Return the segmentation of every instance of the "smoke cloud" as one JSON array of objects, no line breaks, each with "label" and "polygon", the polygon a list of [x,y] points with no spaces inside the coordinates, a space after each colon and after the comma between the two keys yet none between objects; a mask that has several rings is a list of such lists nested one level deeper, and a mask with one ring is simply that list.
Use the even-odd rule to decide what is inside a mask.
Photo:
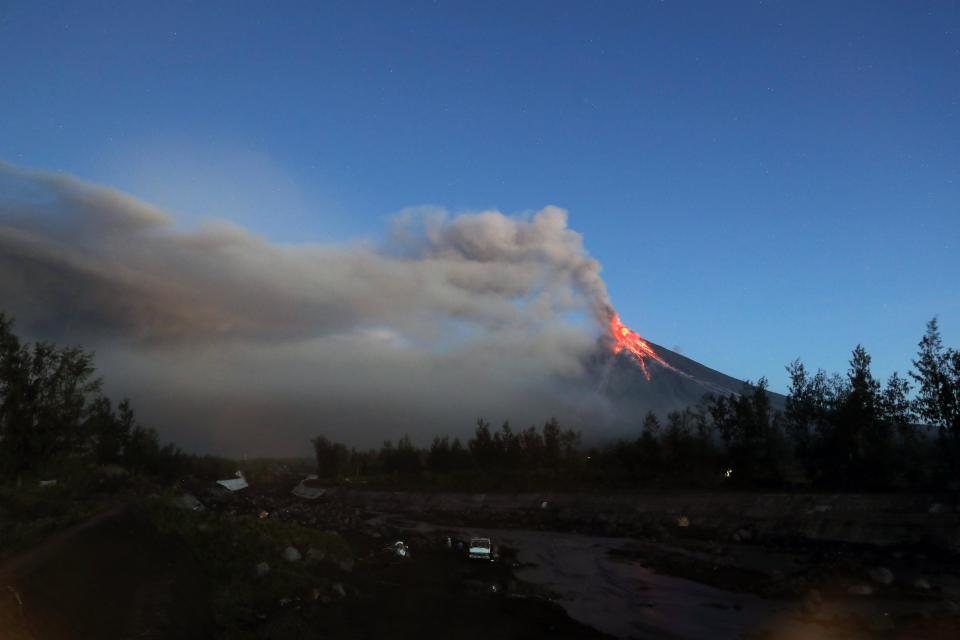
[{"label": "smoke cloud", "polygon": [[606,407],[583,381],[584,364],[611,309],[598,263],[585,252],[581,236],[567,227],[567,212],[552,205],[530,215],[509,216],[495,210],[451,215],[439,210],[410,209],[396,216],[381,240],[334,246],[318,244],[276,244],[223,220],[192,231],[176,230],[172,215],[127,195],[66,176],[0,165],[0,308],[17,317],[19,331],[31,337],[80,344],[96,350],[98,365],[112,394],[129,396],[143,421],[190,450],[253,455],[306,453],[310,437],[321,434],[364,446],[409,433],[417,441],[437,433],[466,434],[478,415],[496,421],[511,418],[517,427],[555,415],[579,428],[602,415]]}]

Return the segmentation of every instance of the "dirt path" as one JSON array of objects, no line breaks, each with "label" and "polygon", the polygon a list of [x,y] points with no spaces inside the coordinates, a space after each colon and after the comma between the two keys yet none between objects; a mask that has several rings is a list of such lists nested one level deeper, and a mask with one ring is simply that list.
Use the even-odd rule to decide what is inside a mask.
[{"label": "dirt path", "polygon": [[127,508],[119,506],[57,534],[31,549],[6,560],[0,566],[0,640],[68,640],[84,638],[208,638],[212,630],[206,583],[188,551],[174,540],[161,536],[139,522]]}]

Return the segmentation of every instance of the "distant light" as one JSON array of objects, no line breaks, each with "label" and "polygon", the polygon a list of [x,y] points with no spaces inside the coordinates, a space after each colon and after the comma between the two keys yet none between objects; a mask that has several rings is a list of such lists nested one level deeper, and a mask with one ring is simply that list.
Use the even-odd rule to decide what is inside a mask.
[{"label": "distant light", "polygon": [[731,468],[729,468],[724,471],[724,476],[725,478],[729,478],[732,474],[733,473],[733,469]]}]

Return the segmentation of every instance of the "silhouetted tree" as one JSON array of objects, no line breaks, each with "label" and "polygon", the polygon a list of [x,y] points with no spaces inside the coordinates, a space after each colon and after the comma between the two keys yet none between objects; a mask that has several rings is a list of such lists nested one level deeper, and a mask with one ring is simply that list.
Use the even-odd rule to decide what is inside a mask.
[{"label": "silhouetted tree", "polygon": [[532,468],[538,468],[543,464],[544,450],[544,444],[542,435],[535,426],[530,426],[529,428],[521,432],[518,438],[520,447],[523,453],[523,458],[525,466]]},{"label": "silhouetted tree", "polygon": [[960,477],[960,352],[943,346],[937,320],[933,318],[928,322],[926,331],[920,342],[917,357],[913,362],[915,369],[909,374],[918,384],[917,394],[912,408],[923,421],[937,428],[944,455],[944,466],[949,476]]},{"label": "silhouetted tree", "polygon": [[350,453],[346,446],[340,443],[333,442],[323,436],[318,436],[311,441],[314,448],[317,465],[317,475],[324,478],[337,478],[348,471],[350,463]]},{"label": "silhouetted tree", "polygon": [[482,469],[488,469],[493,468],[498,461],[499,456],[498,443],[494,439],[490,429],[490,425],[482,419],[478,419],[474,436],[468,443],[470,454],[475,464]]},{"label": "silhouetted tree", "polygon": [[543,437],[543,458],[542,462],[545,467],[553,469],[558,467],[560,463],[562,450],[561,437],[561,430],[557,418],[552,418],[544,424],[542,429]]},{"label": "silhouetted tree", "polygon": [[92,355],[76,347],[59,348],[48,342],[39,342],[30,346],[22,345],[12,330],[13,321],[0,313],[0,469],[19,479],[23,473],[38,469],[55,456],[75,451],[86,442],[81,428],[90,409],[89,401],[100,389],[100,381],[93,378],[94,370]]},{"label": "silhouetted tree", "polygon": [[451,450],[450,441],[448,436],[434,438],[427,456],[427,467],[431,472],[438,473],[450,472],[454,469],[451,458]]}]

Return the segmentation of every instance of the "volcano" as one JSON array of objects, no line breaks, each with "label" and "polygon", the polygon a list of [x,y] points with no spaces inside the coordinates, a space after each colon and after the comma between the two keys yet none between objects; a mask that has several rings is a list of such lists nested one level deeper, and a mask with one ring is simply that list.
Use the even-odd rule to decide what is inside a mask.
[{"label": "volcano", "polygon": [[[597,382],[598,390],[618,407],[632,415],[641,415],[650,410],[662,416],[669,412],[697,405],[709,394],[720,396],[747,393],[753,388],[744,381],[722,373],[683,355],[644,339],[623,324],[616,313],[612,313],[609,322],[609,334],[600,341],[598,352],[591,361],[589,367]],[[786,399],[783,395],[768,391],[771,409],[783,410]]]}]

